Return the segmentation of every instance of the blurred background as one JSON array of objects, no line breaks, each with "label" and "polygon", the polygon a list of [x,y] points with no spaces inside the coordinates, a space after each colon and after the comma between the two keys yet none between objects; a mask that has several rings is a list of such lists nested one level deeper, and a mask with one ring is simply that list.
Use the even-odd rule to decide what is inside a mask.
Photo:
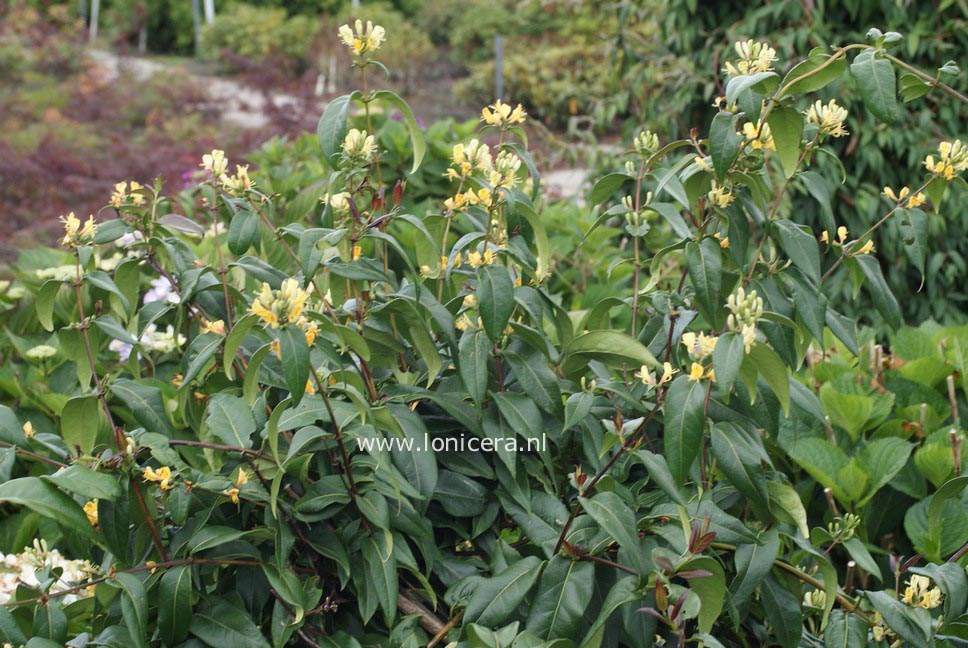
[{"label": "blurred background", "polygon": [[[593,224],[598,214],[580,201],[584,179],[620,166],[621,143],[648,127],[666,141],[707,125],[734,40],[751,37],[768,41],[780,54],[779,70],[786,70],[811,49],[862,40],[869,27],[900,31],[905,37],[898,55],[930,72],[952,63],[965,70],[968,39],[968,0],[787,0],[703,3],[696,0],[397,0],[376,2],[343,0],[0,0],[0,255],[9,260],[24,243],[50,240],[59,215],[73,210],[83,217],[105,206],[116,181],[162,179],[169,194],[191,184],[201,153],[222,147],[232,162],[249,163],[261,187],[291,197],[292,218],[311,218],[329,172],[315,145],[315,124],[329,99],[359,87],[357,74],[336,34],[338,26],[358,17],[383,25],[389,35],[379,55],[391,71],[384,84],[406,97],[428,134],[429,158],[410,183],[424,210],[450,193],[442,176],[454,142],[471,137],[481,107],[496,97],[524,104],[530,115],[528,134],[550,196],[543,215],[564,242]],[[935,145],[924,141],[925,132],[939,139],[965,138],[967,120],[962,107],[933,93],[903,106],[896,125],[880,125],[863,110],[848,82],[823,91],[851,108],[847,137],[832,144],[835,154],[818,160],[818,169],[838,203],[836,219],[859,232],[880,215],[880,189],[917,183],[920,161]],[[944,322],[965,321],[968,204],[963,191],[946,203],[944,218],[932,219],[926,282],[906,259],[897,230],[886,227],[878,243],[885,270],[911,322],[932,317]],[[603,227],[578,259],[570,247],[559,250],[560,276],[580,287],[604,269],[616,232]],[[388,119],[379,126],[380,140],[389,157],[407,148],[403,126]],[[816,202],[796,195],[798,221],[819,224]],[[841,184],[840,161],[853,168],[849,184]],[[945,80],[964,93],[963,75]]]}]

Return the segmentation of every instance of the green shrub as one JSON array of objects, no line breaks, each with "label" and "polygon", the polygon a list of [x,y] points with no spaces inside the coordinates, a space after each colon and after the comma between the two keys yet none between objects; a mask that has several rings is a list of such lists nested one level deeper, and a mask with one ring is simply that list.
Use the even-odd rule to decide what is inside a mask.
[{"label": "green shrub", "polygon": [[283,8],[262,8],[245,4],[232,5],[231,12],[220,14],[217,21],[202,28],[202,45],[206,58],[220,59],[225,52],[239,57],[261,61],[266,60],[278,60],[297,73],[316,62],[312,46],[318,32],[318,23],[309,17],[301,16],[288,17]]},{"label": "green shrub", "polygon": [[[428,158],[426,136],[397,94],[368,88],[332,100],[318,124],[319,160],[267,147],[261,178],[230,164],[220,149],[203,156],[196,182],[174,197],[155,185],[118,184],[107,208],[115,220],[65,218],[60,250],[24,249],[12,284],[3,286],[0,430],[0,549],[17,577],[0,579],[0,640],[19,645],[184,645],[467,646],[782,645],[953,645],[968,621],[968,539],[961,416],[966,412],[968,329],[900,326],[900,308],[871,250],[886,223],[937,218],[945,190],[968,170],[968,148],[958,141],[923,147],[927,173],[902,195],[886,196],[878,220],[859,236],[840,230],[832,215],[823,234],[800,225],[784,196],[841,133],[845,114],[835,103],[815,105],[817,91],[850,75],[872,114],[887,117],[898,101],[885,76],[908,64],[889,53],[887,38],[811,54],[783,77],[772,69],[776,52],[763,43],[745,41],[724,80],[727,101],[700,136],[663,143],[649,131],[635,137],[620,169],[598,179],[587,200],[606,207],[580,233],[595,254],[610,255],[608,277],[620,272],[619,293],[584,302],[602,278],[577,286],[567,278],[583,269],[555,259],[569,244],[549,235],[546,220],[566,237],[570,206],[541,209],[539,175],[527,150],[522,107],[496,103],[484,109],[479,134],[450,148],[449,198],[422,213],[412,213],[393,166],[405,161],[414,175]],[[859,332],[828,283],[840,274],[871,296],[881,319],[897,331],[886,354]],[[379,65],[383,31],[344,34],[362,80]],[[309,179],[328,171],[326,184],[303,196],[285,169]],[[943,92],[928,73],[911,72]],[[906,242],[923,256],[922,238]]]}]

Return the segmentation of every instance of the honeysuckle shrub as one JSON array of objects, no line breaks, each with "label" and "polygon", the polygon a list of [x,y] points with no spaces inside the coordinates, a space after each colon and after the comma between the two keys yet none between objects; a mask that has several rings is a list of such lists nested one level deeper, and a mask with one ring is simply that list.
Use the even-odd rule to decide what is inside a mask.
[{"label": "honeysuckle shrub", "polygon": [[[664,143],[647,131],[634,138],[624,167],[599,180],[588,203],[608,203],[583,235],[611,226],[625,228],[623,245],[600,250],[625,272],[624,293],[579,310],[557,271],[520,106],[498,101],[482,110],[479,133],[451,149],[450,195],[427,214],[407,212],[407,185],[384,167],[385,146],[373,135],[378,110],[397,113],[410,141],[410,173],[425,162],[427,142],[409,107],[395,94],[370,89],[385,30],[363,21],[339,30],[361,76],[361,90],[332,101],[320,120],[317,142],[331,172],[320,208],[290,220],[256,176],[215,149],[203,156],[193,190],[172,199],[161,182],[120,181],[100,217],[65,216],[60,249],[25,250],[3,297],[3,364],[0,368],[0,550],[0,641],[14,645],[464,646],[817,645],[961,646],[968,628],[963,438],[968,330],[902,327],[886,348],[865,336],[824,291],[839,273],[871,295],[882,318],[897,329],[900,310],[876,258],[879,229],[893,219],[909,224],[914,253],[924,253],[918,233],[968,166],[968,150],[958,141],[929,142],[907,186],[886,189],[881,217],[862,232],[847,232],[825,195],[825,231],[806,230],[784,197],[794,183],[810,183],[810,166],[856,107],[816,101],[814,92],[850,73],[875,115],[894,105],[894,70],[878,41],[811,53],[782,78],[772,67],[781,54],[757,41],[742,41],[725,66],[723,106],[702,137]],[[912,72],[926,84],[951,91],[927,74]]]}]

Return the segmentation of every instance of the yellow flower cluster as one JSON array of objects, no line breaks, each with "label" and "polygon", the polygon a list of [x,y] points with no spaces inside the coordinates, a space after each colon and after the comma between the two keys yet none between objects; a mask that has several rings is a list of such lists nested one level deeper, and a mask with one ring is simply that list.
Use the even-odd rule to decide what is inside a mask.
[{"label": "yellow flower cluster", "polygon": [[769,124],[763,123],[758,130],[756,124],[748,121],[743,127],[743,132],[738,134],[744,137],[748,145],[755,149],[760,149],[777,151]]},{"label": "yellow flower cluster", "polygon": [[459,193],[452,197],[445,200],[444,203],[445,208],[450,211],[458,211],[466,208],[472,206],[480,205],[486,208],[490,208],[493,204],[493,197],[489,188],[481,188],[475,192],[472,188],[462,193]]},{"label": "yellow flower cluster", "polygon": [[948,181],[953,180],[956,175],[968,168],[968,147],[959,140],[953,142],[941,141],[938,147],[938,159],[936,160],[934,155],[928,155],[924,161],[924,165],[929,171],[938,175]]},{"label": "yellow flower cluster", "polygon": [[273,291],[267,283],[263,283],[260,291],[253,301],[250,307],[251,312],[255,313],[264,323],[274,329],[286,323],[295,323],[301,326],[306,319],[301,315],[309,295],[308,291],[300,289],[297,280],[289,278],[283,281],[278,291]]},{"label": "yellow flower cluster", "polygon": [[379,49],[386,37],[385,29],[379,25],[373,25],[372,21],[366,21],[365,29],[362,20],[357,19],[355,23],[355,31],[348,23],[339,28],[339,39],[357,56],[373,52]]},{"label": "yellow flower cluster", "polygon": [[96,529],[98,528],[99,520],[97,499],[86,502],[83,507],[83,510],[90,524]]},{"label": "yellow flower cluster", "polygon": [[657,375],[649,370],[647,365],[642,365],[641,370],[635,374],[645,385],[653,387],[665,385],[671,381],[674,374],[678,372],[669,362],[663,362],[663,371],[661,377],[657,377]]},{"label": "yellow flower cluster", "polygon": [[925,576],[913,575],[907,583],[902,600],[903,603],[926,609],[932,609],[941,605],[943,596],[941,590],[937,587],[931,588],[931,580]]},{"label": "yellow flower cluster", "polygon": [[219,177],[226,172],[228,163],[223,150],[214,149],[209,153],[203,155],[200,167],[204,170],[208,172],[214,177]]},{"label": "yellow flower cluster", "polygon": [[[848,235],[848,229],[844,226],[839,226],[837,230],[837,238],[838,242],[842,245],[845,241]],[[829,233],[827,230],[823,230],[820,237],[820,241],[826,244],[830,244],[831,242]]]},{"label": "yellow flower cluster", "polygon": [[82,225],[81,221],[75,216],[74,212],[70,212],[66,217],[62,216],[61,221],[64,226],[64,236],[60,244],[69,247],[76,247],[91,242],[96,233],[98,226],[93,215],[90,215],[87,221]]},{"label": "yellow flower cluster", "polygon": [[145,187],[138,182],[131,180],[129,189],[129,182],[120,182],[115,184],[113,193],[110,199],[110,205],[118,208],[125,204],[129,204],[137,206],[144,204],[145,200],[145,196],[138,192]]},{"label": "yellow flower cluster", "polygon": [[367,133],[367,131],[354,128],[349,130],[342,144],[342,150],[347,157],[353,160],[368,162],[372,160],[376,151],[376,146],[374,136]]},{"label": "yellow flower cluster", "polygon": [[747,294],[742,286],[727,298],[727,306],[731,313],[727,319],[727,327],[732,331],[738,332],[742,335],[745,353],[749,353],[756,338],[756,326],[763,313],[764,302],[754,289]]},{"label": "yellow flower cluster", "polygon": [[144,482],[159,482],[159,487],[163,490],[168,490],[172,488],[172,480],[173,478],[171,470],[168,466],[162,466],[157,471],[150,467],[144,467],[143,476]]},{"label": "yellow flower cluster", "polygon": [[726,208],[734,201],[735,197],[729,188],[719,185],[714,179],[712,182],[711,189],[708,193],[707,196],[710,202],[715,206],[721,208]]},{"label": "yellow flower cluster", "polygon": [[504,104],[499,98],[495,103],[483,108],[481,114],[481,120],[489,125],[503,128],[510,125],[523,123],[527,115],[520,103],[513,110],[510,104]]},{"label": "yellow flower cluster", "polygon": [[496,256],[494,252],[491,248],[486,248],[483,253],[475,251],[469,252],[466,256],[467,263],[473,268],[478,268],[484,265],[491,265],[496,261]]},{"label": "yellow flower cluster", "polygon": [[724,71],[732,76],[751,75],[771,70],[774,62],[778,60],[775,49],[765,43],[747,39],[749,40],[736,42],[734,48],[739,58],[735,63],[727,62]]},{"label": "yellow flower cluster", "polygon": [[681,337],[682,344],[685,345],[690,355],[696,359],[701,359],[712,354],[719,338],[714,335],[707,335],[701,332],[698,334],[691,332],[684,332]]},{"label": "yellow flower cluster", "polygon": [[456,168],[450,167],[444,175],[452,180],[466,178],[472,175],[474,170],[485,172],[492,171],[494,164],[488,145],[482,143],[476,138],[470,141],[466,146],[462,143],[458,143],[453,147],[452,154],[453,163]]},{"label": "yellow flower cluster", "polygon": [[687,379],[693,382],[697,382],[704,378],[709,380],[715,383],[715,373],[712,367],[706,369],[701,363],[693,362],[691,366],[689,375]]},{"label": "yellow flower cluster", "polygon": [[818,99],[808,110],[806,114],[808,123],[816,124],[822,134],[836,138],[848,135],[848,131],[844,127],[844,123],[848,114],[846,109],[838,105],[835,100],[831,100],[825,105]]},{"label": "yellow flower cluster", "polygon": [[242,194],[254,188],[255,183],[248,174],[248,165],[236,165],[236,173],[233,177],[223,172],[220,176],[220,181],[224,188],[230,193],[237,196]]},{"label": "yellow flower cluster", "polygon": [[897,203],[906,202],[903,207],[910,208],[915,208],[920,206],[925,203],[927,199],[923,192],[919,192],[911,196],[909,187],[903,186],[897,194],[891,187],[884,187],[883,192],[884,196]]}]

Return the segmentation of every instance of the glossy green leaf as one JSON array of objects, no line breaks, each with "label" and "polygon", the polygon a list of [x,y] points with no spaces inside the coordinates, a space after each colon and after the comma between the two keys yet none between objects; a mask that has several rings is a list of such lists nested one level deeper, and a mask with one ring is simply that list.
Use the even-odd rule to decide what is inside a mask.
[{"label": "glossy green leaf", "polygon": [[219,393],[212,396],[208,404],[206,422],[208,427],[214,435],[224,443],[235,447],[252,448],[252,434],[258,429],[251,409],[242,398],[225,393]]},{"label": "glossy green leaf", "polygon": [[675,482],[678,486],[683,486],[687,480],[690,469],[699,452],[704,432],[705,422],[704,404],[706,391],[704,381],[691,381],[688,376],[680,375],[672,383],[668,391],[663,409],[665,422],[664,441],[664,454]]},{"label": "glossy green leaf", "polygon": [[477,270],[478,282],[477,296],[479,312],[485,331],[492,342],[498,341],[503,335],[515,306],[514,295],[514,285],[507,268],[501,265],[492,264],[482,266]]},{"label": "glossy green leaf", "polygon": [[514,563],[499,573],[489,578],[481,580],[471,596],[464,613],[464,620],[486,626],[493,626],[501,624],[517,611],[521,603],[531,590],[539,575],[542,561],[532,555]]},{"label": "glossy green leaf", "polygon": [[871,49],[867,49],[858,54],[850,65],[851,76],[855,79],[858,90],[865,105],[876,118],[890,125],[895,121],[897,110],[895,73],[891,62],[878,56],[878,51]]}]

